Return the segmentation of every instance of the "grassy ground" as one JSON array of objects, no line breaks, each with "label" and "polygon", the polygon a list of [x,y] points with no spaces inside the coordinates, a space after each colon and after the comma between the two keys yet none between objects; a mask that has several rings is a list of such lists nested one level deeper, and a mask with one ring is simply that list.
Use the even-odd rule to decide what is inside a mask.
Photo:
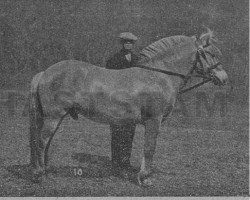
[{"label": "grassy ground", "polygon": [[[53,141],[50,150],[50,160],[51,172],[38,184],[31,183],[28,179],[30,174],[26,166],[29,159],[28,134],[28,117],[21,117],[21,112],[17,112],[15,117],[10,118],[4,108],[0,108],[1,117],[0,142],[0,196],[247,196],[249,192],[249,146],[248,115],[246,109],[230,111],[225,119],[203,118],[195,119],[175,118],[163,124],[158,140],[156,152],[154,159],[155,165],[155,172],[153,176],[154,187],[146,188],[141,188],[131,180],[124,180],[113,176],[110,171],[110,138],[108,126],[97,124],[82,118],[77,121],[70,119],[65,120]],[[140,165],[143,143],[143,127],[138,125],[133,147],[132,164],[136,166]]]}]

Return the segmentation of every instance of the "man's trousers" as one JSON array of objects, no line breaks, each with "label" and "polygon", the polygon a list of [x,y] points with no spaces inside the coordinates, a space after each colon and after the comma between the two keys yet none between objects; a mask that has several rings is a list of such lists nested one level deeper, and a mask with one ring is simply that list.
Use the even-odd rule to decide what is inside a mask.
[{"label": "man's trousers", "polygon": [[128,168],[131,166],[130,163],[130,159],[132,151],[132,146],[133,140],[135,133],[136,125],[134,124],[116,125],[112,124],[111,126],[110,124],[111,136],[111,156],[112,164],[117,167],[124,168]]}]

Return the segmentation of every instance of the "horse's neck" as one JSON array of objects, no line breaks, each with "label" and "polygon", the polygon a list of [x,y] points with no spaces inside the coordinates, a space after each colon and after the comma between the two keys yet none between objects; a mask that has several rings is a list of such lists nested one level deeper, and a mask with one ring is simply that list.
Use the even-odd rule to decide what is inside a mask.
[{"label": "horse's neck", "polygon": [[156,59],[152,61],[152,66],[156,67],[154,68],[159,68],[165,70],[171,70],[175,72],[183,74],[187,74],[190,69],[190,65],[192,62],[195,51],[193,47],[192,46],[187,49],[183,49],[183,52],[176,53],[171,55],[165,55],[165,57],[161,57],[161,59]]},{"label": "horse's neck", "polygon": [[[178,73],[183,75],[187,75],[190,70],[191,70],[192,66],[192,60],[190,59],[185,59],[184,61],[182,60],[177,61],[173,62],[168,62],[163,60],[154,62],[155,63],[151,65],[155,67],[154,68],[160,69],[172,72]],[[171,74],[171,79],[173,83],[174,87],[174,88],[178,89],[182,84],[183,83],[183,79],[178,76],[172,75]],[[163,76],[165,76],[164,73]]]},{"label": "horse's neck", "polygon": [[167,62],[163,60],[158,62],[157,61],[156,68],[158,68],[164,70],[178,73],[183,75],[187,75],[190,70],[192,66],[192,61],[188,60],[184,61],[183,60],[172,62]]}]

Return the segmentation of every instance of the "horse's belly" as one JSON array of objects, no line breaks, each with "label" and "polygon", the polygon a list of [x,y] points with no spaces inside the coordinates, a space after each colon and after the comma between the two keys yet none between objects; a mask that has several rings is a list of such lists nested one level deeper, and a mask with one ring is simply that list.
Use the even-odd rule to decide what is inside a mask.
[{"label": "horse's belly", "polygon": [[93,121],[101,123],[107,123],[127,121],[132,121],[136,122],[141,120],[141,113],[139,108],[135,106],[124,107],[117,105],[110,105],[98,104],[91,108],[85,109],[81,114],[85,117]]}]

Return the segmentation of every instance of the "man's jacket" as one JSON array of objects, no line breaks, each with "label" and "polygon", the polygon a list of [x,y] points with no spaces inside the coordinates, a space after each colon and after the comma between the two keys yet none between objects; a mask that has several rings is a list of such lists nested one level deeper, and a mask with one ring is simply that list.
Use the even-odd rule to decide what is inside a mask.
[{"label": "man's jacket", "polygon": [[[133,67],[135,66],[138,60],[138,56],[131,52],[125,51],[127,50],[122,49],[121,51],[117,53],[107,61],[106,66],[107,69],[124,69],[128,68]],[[131,53],[131,61],[128,61],[128,59],[126,57],[127,54]]]}]

